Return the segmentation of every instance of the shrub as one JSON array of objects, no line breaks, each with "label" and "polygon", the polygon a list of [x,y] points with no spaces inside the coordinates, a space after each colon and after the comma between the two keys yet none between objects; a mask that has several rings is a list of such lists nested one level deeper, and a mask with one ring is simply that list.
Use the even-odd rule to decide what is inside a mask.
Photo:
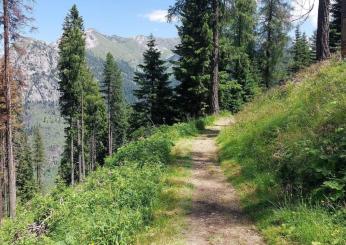
[{"label": "shrub", "polygon": [[[107,164],[88,176],[84,182],[74,187],[67,187],[60,185],[50,194],[45,196],[39,195],[23,206],[19,206],[16,220],[6,219],[0,229],[0,244],[87,244],[133,244],[134,235],[147,226],[151,224],[154,209],[157,205],[162,186],[165,172],[165,167],[170,161],[170,151],[174,141],[180,137],[194,135],[198,132],[195,121],[186,123],[182,123],[171,126],[163,126],[153,130],[153,134],[149,137],[129,144],[121,148],[111,157],[106,160]],[[213,117],[203,119],[207,123],[213,122]]]}]

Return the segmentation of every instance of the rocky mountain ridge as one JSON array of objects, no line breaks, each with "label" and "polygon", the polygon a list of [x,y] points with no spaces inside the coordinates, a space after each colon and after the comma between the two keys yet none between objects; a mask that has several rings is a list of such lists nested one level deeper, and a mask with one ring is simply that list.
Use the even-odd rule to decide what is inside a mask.
[{"label": "rocky mountain ridge", "polygon": [[[58,82],[58,74],[57,65],[59,56],[58,51],[58,41],[52,43],[48,43],[30,38],[25,38],[16,44],[25,52],[15,53],[12,58],[14,65],[22,71],[23,78],[25,85],[23,89],[24,113],[24,120],[25,128],[28,133],[30,138],[34,127],[39,127],[43,136],[46,154],[47,162],[45,169],[45,185],[48,189],[53,185],[63,151],[65,122],[60,115],[58,103],[59,99]],[[127,38],[120,37],[115,35],[111,36],[104,35],[93,29],[86,30],[86,54],[89,67],[98,81],[102,79],[104,60],[107,53],[111,52],[117,61],[124,80],[124,90],[127,101],[131,103],[134,101],[133,90],[136,86],[133,80],[134,73],[138,64],[142,62],[142,55],[146,48],[148,37],[144,36],[139,36]],[[178,43],[178,39],[174,38],[170,39],[161,38],[157,38],[158,47],[162,52],[164,58],[170,61],[173,56],[172,50]]]},{"label": "rocky mountain ridge", "polygon": [[[14,64],[23,72],[26,86],[24,88],[24,99],[25,103],[50,102],[58,102],[59,95],[58,90],[57,64],[58,58],[58,41],[50,44],[45,42],[29,38],[25,38],[19,42],[19,46],[26,52],[14,55]],[[142,61],[142,54],[145,50],[148,37],[140,35],[135,37],[125,38],[114,35],[110,36],[104,35],[93,29],[86,30],[86,38],[87,58],[90,68],[94,73],[96,79],[102,79],[102,74],[103,62],[107,53],[111,52],[116,59],[123,74],[124,80],[125,93],[130,100],[132,91],[135,86],[132,81],[133,75],[137,65]],[[179,43],[178,38],[157,38],[157,43],[158,47],[162,52],[164,58],[169,59],[173,54],[171,50]]]}]

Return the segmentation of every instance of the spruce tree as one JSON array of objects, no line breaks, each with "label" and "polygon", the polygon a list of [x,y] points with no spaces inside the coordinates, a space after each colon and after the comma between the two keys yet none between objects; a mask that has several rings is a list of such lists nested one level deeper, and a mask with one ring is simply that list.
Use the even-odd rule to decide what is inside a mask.
[{"label": "spruce tree", "polygon": [[85,70],[84,81],[84,108],[85,118],[84,116],[86,134],[85,132],[85,148],[87,153],[86,156],[86,171],[87,173],[94,170],[97,166],[102,164],[104,159],[106,155],[107,137],[107,120],[105,104],[100,92],[100,88],[97,82],[94,78],[89,70]]},{"label": "spruce tree", "polygon": [[28,143],[28,139],[27,135],[23,132],[21,132],[19,142],[17,142],[18,146],[17,148],[19,152],[17,158],[17,178],[16,180],[18,195],[21,201],[21,202],[25,202],[29,200],[33,197],[37,190],[37,186],[35,182],[34,174],[34,170],[32,154],[30,147]]},{"label": "spruce tree", "polygon": [[293,55],[293,59],[292,72],[296,72],[309,65],[310,65],[311,61],[311,53],[308,40],[305,33],[302,34],[299,29],[299,27],[296,27],[295,36],[295,38],[292,50]]},{"label": "spruce tree", "polygon": [[308,66],[312,63],[311,56],[311,52],[310,45],[308,37],[307,38],[305,31],[302,36],[302,61],[303,67],[307,67]]},{"label": "spruce tree", "polygon": [[45,154],[44,145],[41,133],[39,127],[35,127],[34,129],[33,136],[33,150],[32,159],[35,171],[36,179],[37,186],[42,190],[43,186],[43,181],[42,183],[43,177],[43,173],[44,165],[46,160],[45,158]]},{"label": "spruce tree", "polygon": [[329,42],[330,48],[331,53],[334,53],[340,49],[341,41],[341,34],[342,4],[342,0],[334,0],[336,1],[332,2],[330,13],[331,11],[330,31],[329,38]]},{"label": "spruce tree", "polygon": [[309,39],[310,53],[310,61],[311,63],[315,63],[317,61],[316,56],[316,43],[317,33],[315,30],[312,35]]},{"label": "spruce tree", "polygon": [[126,134],[128,127],[128,122],[126,110],[126,104],[123,91],[123,81],[121,73],[112,55],[109,52],[106,57],[106,61],[104,67],[104,79],[101,83],[101,90],[104,97],[107,106],[107,110],[108,118],[107,116],[108,126],[108,154],[112,155],[113,151],[122,145],[126,142]]},{"label": "spruce tree", "polygon": [[176,88],[178,110],[181,118],[197,117],[205,114],[209,111],[210,91],[211,58],[212,52],[212,32],[210,24],[211,14],[210,1],[206,0],[190,0],[188,1],[177,1],[175,5],[171,7],[169,11],[171,16],[179,16],[181,25],[177,27],[181,43],[175,48],[174,52],[179,58],[174,67],[174,74],[176,78],[180,83]]},{"label": "spruce tree", "polygon": [[138,84],[138,88],[133,92],[137,98],[137,101],[134,106],[134,109],[137,114],[138,120],[137,124],[144,126],[165,124],[169,124],[173,122],[172,101],[172,95],[173,97],[172,89],[169,85],[169,75],[167,72],[167,67],[161,57],[161,52],[157,49],[154,37],[150,36],[147,45],[147,50],[143,53],[144,63],[138,66],[140,71],[136,72],[134,80]]},{"label": "spruce tree", "polygon": [[254,67],[255,45],[256,11],[256,0],[235,0],[232,8],[222,26],[222,43],[220,65],[221,75],[221,97],[220,101],[222,109],[229,110],[234,112],[239,110],[242,104],[251,100],[256,90],[257,78]]},{"label": "spruce tree", "polygon": [[268,88],[283,79],[283,77],[286,72],[284,66],[282,65],[284,61],[284,51],[288,41],[288,32],[290,28],[290,16],[291,8],[288,2],[284,0],[261,0],[261,5],[259,11],[261,21],[259,22],[261,56],[258,64],[262,64],[261,70],[263,71],[263,84]]},{"label": "spruce tree", "polygon": [[[81,87],[80,72],[81,68],[85,65],[85,45],[83,20],[78,11],[76,5],[73,5],[63,24],[63,33],[59,45],[59,59],[58,63],[60,100],[59,101],[62,115],[68,123],[68,127],[66,127],[66,137],[69,142],[65,145],[69,153],[69,161],[65,158],[62,164],[69,164],[69,166],[60,166],[66,170],[69,169],[70,173],[69,182],[73,185],[75,181],[75,145],[80,132],[77,127],[79,120]],[[77,152],[80,159],[80,148]],[[81,174],[79,171],[79,178]]]},{"label": "spruce tree", "polygon": [[302,46],[301,33],[299,27],[296,27],[295,34],[295,38],[293,48],[293,58],[294,62],[293,67],[293,72],[295,72],[302,68],[301,60],[302,50]]}]

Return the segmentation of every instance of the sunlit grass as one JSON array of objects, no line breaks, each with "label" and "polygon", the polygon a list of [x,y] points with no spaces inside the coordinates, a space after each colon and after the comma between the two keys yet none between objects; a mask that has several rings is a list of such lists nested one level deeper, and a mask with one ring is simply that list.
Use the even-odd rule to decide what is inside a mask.
[{"label": "sunlit grass", "polygon": [[171,153],[172,159],[172,164],[167,169],[163,181],[164,185],[156,211],[154,215],[154,221],[150,228],[138,236],[137,241],[138,245],[146,244],[157,245],[165,244],[170,245],[177,245],[184,244],[183,230],[186,229],[185,214],[190,210],[192,201],[191,200],[193,186],[187,181],[191,173],[191,157],[192,139],[184,139],[177,142],[173,148]]},{"label": "sunlit grass", "polygon": [[[241,199],[244,210],[250,214],[262,232],[269,244],[346,244],[346,210],[342,205],[338,206],[337,202],[323,203],[323,198],[316,196],[319,181],[309,183],[309,171],[313,172],[316,166],[327,166],[332,169],[333,164],[340,164],[335,160],[342,156],[342,134],[345,135],[346,111],[346,63],[342,62],[328,61],[327,64],[319,64],[300,73],[291,83],[274,89],[257,97],[254,102],[247,105],[244,110],[235,116],[236,124],[223,130],[218,138],[222,168],[229,181],[235,186]],[[284,189],[284,182],[290,180],[294,189]],[[326,154],[320,154],[322,146],[326,149],[334,149]],[[297,186],[303,186],[305,191],[297,192]]]}]

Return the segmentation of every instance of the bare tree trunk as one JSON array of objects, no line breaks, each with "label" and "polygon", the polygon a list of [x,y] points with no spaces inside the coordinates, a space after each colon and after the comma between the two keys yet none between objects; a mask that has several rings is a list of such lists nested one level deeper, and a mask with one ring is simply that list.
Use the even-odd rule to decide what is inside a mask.
[{"label": "bare tree trunk", "polygon": [[213,17],[213,64],[212,79],[212,83],[211,104],[211,112],[214,114],[218,114],[220,110],[219,107],[219,94],[218,96],[219,90],[219,23],[220,13],[219,0],[213,0],[213,12],[214,10]]},{"label": "bare tree trunk", "polygon": [[264,76],[266,88],[269,88],[270,86],[271,74],[269,61],[272,55],[271,53],[272,39],[272,29],[273,11],[273,4],[272,0],[270,0],[269,4],[268,17],[268,24],[267,37],[267,41],[265,49],[266,62],[264,70]]},{"label": "bare tree trunk", "polygon": [[95,130],[94,128],[92,133],[91,140],[91,145],[90,149],[91,157],[91,171],[95,169],[96,159],[96,153],[95,136]]},{"label": "bare tree trunk", "polygon": [[111,111],[111,97],[112,89],[110,84],[108,84],[108,155],[111,156],[113,152],[113,145],[112,132]]},{"label": "bare tree trunk", "polygon": [[82,179],[84,179],[86,174],[85,168],[86,166],[85,167],[84,144],[84,95],[82,91],[82,97],[81,102],[82,108],[81,117],[81,152],[82,170]]},{"label": "bare tree trunk", "polygon": [[9,213],[8,186],[8,168],[6,160],[6,133],[4,130],[2,137],[3,135],[2,144],[2,151],[3,153],[2,160],[4,168],[3,185],[3,211],[4,217],[8,215]]},{"label": "bare tree trunk", "polygon": [[341,37],[342,35],[341,52],[342,56],[345,60],[346,56],[346,1],[343,1],[341,2],[342,6],[341,5],[342,13],[342,26]]},{"label": "bare tree trunk", "polygon": [[93,169],[92,167],[93,165],[93,150],[92,146],[93,144],[92,135],[89,139],[89,146],[90,150],[89,154],[90,162],[89,167],[89,171],[90,173]]},{"label": "bare tree trunk", "polygon": [[9,16],[8,9],[9,7],[8,0],[3,0],[3,17],[4,33],[3,37],[4,41],[4,85],[6,89],[6,111],[7,115],[6,122],[6,143],[7,155],[8,167],[9,189],[9,209],[11,218],[15,218],[16,214],[16,171],[13,154],[13,146],[12,123],[12,114],[11,91],[11,81],[9,72],[10,60],[9,55],[10,57],[9,51],[10,53],[9,46]]},{"label": "bare tree trunk", "polygon": [[330,57],[329,40],[329,22],[330,4],[330,0],[319,0],[318,15],[318,26],[317,30],[316,49],[316,56],[317,60],[324,60]]},{"label": "bare tree trunk", "polygon": [[36,178],[37,180],[36,179],[38,186],[39,190],[41,190],[41,177],[40,164],[42,163],[36,163],[36,176],[37,174]]},{"label": "bare tree trunk", "polygon": [[4,159],[5,153],[4,147],[5,143],[5,138],[3,133],[2,131],[0,136],[1,138],[1,150],[0,169],[0,226],[5,215],[5,211],[4,206],[5,208],[4,201],[4,187],[5,165],[5,157]]},{"label": "bare tree trunk", "polygon": [[79,182],[83,181],[82,180],[82,164],[81,147],[81,134],[80,119],[77,119],[77,142],[78,158],[78,172]]},{"label": "bare tree trunk", "polygon": [[[71,172],[71,185],[73,186],[75,181],[74,176],[74,151],[73,136],[72,132],[71,133],[70,138],[71,136],[70,143],[70,156]],[[72,131],[72,130],[73,122],[72,124],[72,120],[71,118],[71,123],[70,130]]]},{"label": "bare tree trunk", "polygon": [[113,152],[112,151],[112,147],[113,143],[112,134],[111,119],[111,115],[110,108],[108,108],[108,155],[111,156]]}]

